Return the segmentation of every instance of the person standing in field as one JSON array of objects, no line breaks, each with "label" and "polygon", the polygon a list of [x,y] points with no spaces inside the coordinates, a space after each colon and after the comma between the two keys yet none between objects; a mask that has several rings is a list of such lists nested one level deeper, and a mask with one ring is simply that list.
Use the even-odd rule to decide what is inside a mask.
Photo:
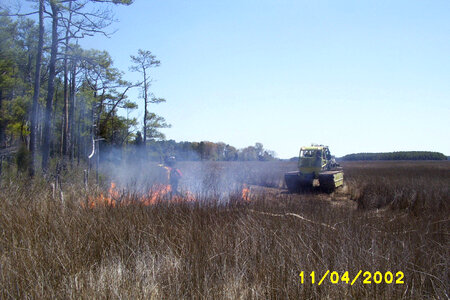
[{"label": "person standing in field", "polygon": [[165,167],[167,171],[169,184],[170,184],[172,192],[173,193],[177,194],[178,192],[178,188],[179,180],[181,179],[182,175],[181,171],[177,168],[175,167],[176,159],[174,156],[170,156],[165,158]]}]

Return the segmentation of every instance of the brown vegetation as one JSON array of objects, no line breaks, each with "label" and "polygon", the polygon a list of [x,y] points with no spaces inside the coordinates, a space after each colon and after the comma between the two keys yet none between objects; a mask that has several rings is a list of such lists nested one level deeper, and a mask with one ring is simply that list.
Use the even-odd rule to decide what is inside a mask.
[{"label": "brown vegetation", "polygon": [[[385,299],[410,298],[448,298],[449,235],[448,190],[450,164],[446,162],[434,163],[348,163],[344,165],[349,196],[357,201],[359,209],[350,209],[346,206],[330,205],[335,196],[321,197],[317,194],[295,195],[285,194],[281,188],[276,195],[268,192],[248,194],[250,201],[242,201],[242,192],[237,189],[230,189],[230,203],[224,204],[209,194],[197,193],[198,202],[175,204],[161,202],[151,206],[135,205],[108,207],[82,208],[79,204],[87,195],[81,182],[81,174],[74,173],[63,180],[64,203],[58,195],[54,197],[48,183],[37,179],[31,184],[6,173],[1,184],[0,205],[0,298],[126,298],[131,299],[168,298],[244,298],[381,298]],[[283,185],[280,177],[285,170],[295,169],[295,163],[244,163],[179,164],[185,170],[184,187],[187,188],[191,175],[199,176],[203,187],[220,190],[217,186],[237,181],[274,187]],[[365,285],[360,280],[352,286],[344,283],[332,284],[327,280],[320,286],[300,282],[299,273],[315,271],[320,276],[328,270],[343,273],[348,270],[352,277],[359,271],[404,271],[406,284],[398,285],[385,283]],[[91,185],[89,195],[96,194]]]}]

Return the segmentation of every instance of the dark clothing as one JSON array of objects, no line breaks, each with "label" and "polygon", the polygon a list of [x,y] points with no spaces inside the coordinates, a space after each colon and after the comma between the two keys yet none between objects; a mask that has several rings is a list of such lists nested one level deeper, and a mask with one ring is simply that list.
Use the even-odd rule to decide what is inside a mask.
[{"label": "dark clothing", "polygon": [[182,174],[180,170],[176,168],[170,168],[169,173],[169,181],[173,192],[177,192],[178,184],[182,176]]}]

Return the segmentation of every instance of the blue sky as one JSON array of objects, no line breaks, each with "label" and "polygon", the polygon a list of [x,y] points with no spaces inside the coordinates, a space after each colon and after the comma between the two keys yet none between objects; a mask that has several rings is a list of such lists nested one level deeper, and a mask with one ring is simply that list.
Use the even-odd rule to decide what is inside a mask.
[{"label": "blue sky", "polygon": [[[137,81],[140,75],[127,71],[131,64],[129,56],[139,49],[151,50],[161,61],[161,67],[152,70],[153,83],[152,90],[156,96],[166,98],[168,102],[148,107],[165,118],[173,127],[164,131],[168,139],[195,141],[207,140],[216,142],[222,141],[240,148],[260,142],[283,158],[296,156],[300,146],[315,143],[327,144],[337,156],[358,152],[367,152],[413,150],[430,150],[450,154],[450,54],[450,1],[304,1],[266,0],[214,1],[136,0],[130,7],[114,7],[115,16],[119,21],[110,28],[119,30],[109,39],[99,36],[81,41],[82,47],[108,50],[113,58],[116,66],[126,72],[125,79]],[[129,94],[130,98],[142,105],[136,90]],[[141,118],[144,113],[140,110],[134,115]]]}]

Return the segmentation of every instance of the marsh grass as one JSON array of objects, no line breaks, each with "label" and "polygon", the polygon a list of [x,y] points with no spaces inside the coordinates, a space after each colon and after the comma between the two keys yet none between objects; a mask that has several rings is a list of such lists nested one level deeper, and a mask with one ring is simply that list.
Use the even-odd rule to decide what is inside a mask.
[{"label": "marsh grass", "polygon": [[[202,202],[180,204],[162,203],[152,206],[99,207],[85,210],[78,204],[87,194],[95,192],[93,184],[86,192],[78,174],[74,173],[64,181],[64,202],[54,197],[48,183],[40,178],[29,184],[25,178],[5,175],[2,181],[0,200],[0,299],[28,298],[93,299],[121,298],[130,299],[166,299],[203,298],[207,299],[328,298],[338,299],[351,298],[407,299],[448,298],[449,259],[448,164],[386,165],[352,163],[345,166],[349,192],[361,209],[334,206],[314,194],[288,195],[276,199],[269,193],[255,195],[250,202],[241,201],[239,192],[231,192],[229,203],[223,203],[204,194],[198,196]],[[321,285],[300,282],[299,273],[315,271],[318,277],[327,271],[348,272],[354,277],[359,270],[374,272],[401,271],[405,274],[404,285],[378,284],[363,285],[361,279],[352,286],[344,283],[332,284],[328,280]],[[195,166],[184,175],[199,174],[194,169],[203,168],[205,186],[249,178],[261,175],[261,182],[270,182],[270,173],[264,164],[229,165],[237,171],[219,172],[227,165]],[[412,199],[422,193],[423,209],[411,208]],[[233,178],[212,178],[212,174],[232,174]],[[315,222],[308,222],[285,213],[294,213]],[[280,173],[292,165],[279,165],[275,170]],[[396,200],[402,191],[406,200]],[[426,199],[431,199],[431,204],[424,204]]]}]

